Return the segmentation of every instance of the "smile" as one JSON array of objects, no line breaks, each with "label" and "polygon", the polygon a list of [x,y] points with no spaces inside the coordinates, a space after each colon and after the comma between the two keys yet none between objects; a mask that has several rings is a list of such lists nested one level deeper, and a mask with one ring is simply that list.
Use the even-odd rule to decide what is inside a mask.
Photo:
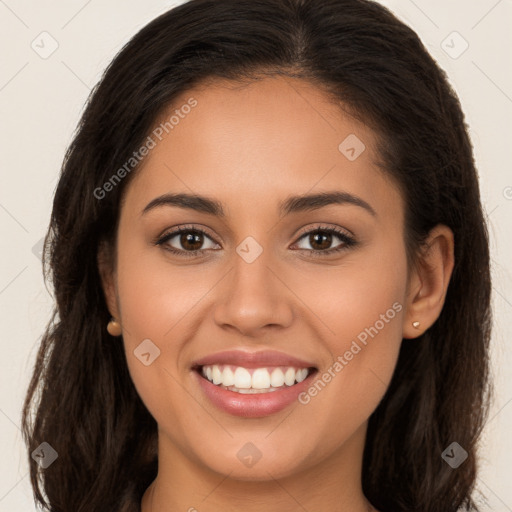
[{"label": "smile", "polygon": [[245,368],[240,366],[215,364],[213,365],[205,365],[200,368],[201,375],[213,384],[233,392],[245,394],[250,394],[274,392],[287,387],[293,386],[305,380],[309,374],[313,372],[315,368],[275,367]]}]

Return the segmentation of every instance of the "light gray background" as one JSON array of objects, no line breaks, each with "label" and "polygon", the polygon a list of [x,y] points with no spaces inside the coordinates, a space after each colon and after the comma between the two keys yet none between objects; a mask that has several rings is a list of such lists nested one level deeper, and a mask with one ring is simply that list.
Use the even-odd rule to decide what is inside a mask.
[{"label": "light gray background", "polygon": [[[37,253],[48,224],[53,196],[61,163],[91,87],[98,81],[100,74],[124,43],[149,21],[179,2],[158,0],[142,1],[56,0],[49,2],[30,0],[0,0],[1,65],[0,70],[0,170],[0,248],[1,364],[0,379],[0,511],[18,512],[35,510],[29,483],[27,458],[19,430],[21,406],[42,332],[50,316],[52,301],[43,283],[40,260]],[[512,439],[509,434],[512,426],[512,352],[510,338],[512,332],[511,241],[512,188],[511,157],[512,71],[510,66],[512,42],[512,0],[381,0],[417,32],[428,49],[445,70],[460,97],[468,122],[480,174],[482,198],[489,222],[493,267],[493,299],[495,322],[492,357],[497,393],[490,421],[484,432],[481,451],[482,465],[477,487],[489,497],[484,509],[500,512],[512,511],[511,463]],[[59,44],[54,53],[47,56],[52,44]]]}]

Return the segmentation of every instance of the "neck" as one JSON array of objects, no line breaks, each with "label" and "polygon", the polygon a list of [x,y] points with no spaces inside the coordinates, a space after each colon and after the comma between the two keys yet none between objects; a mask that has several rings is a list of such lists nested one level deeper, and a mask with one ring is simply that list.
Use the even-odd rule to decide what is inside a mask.
[{"label": "neck", "polygon": [[309,465],[304,461],[300,464],[301,472],[284,474],[275,463],[263,467],[264,457],[260,462],[260,471],[252,480],[233,478],[233,471],[222,474],[186,456],[163,432],[159,430],[159,465],[158,476],[144,494],[141,505],[141,512],[173,512],[178,510],[193,512],[242,509],[246,512],[259,512],[263,509],[267,512],[295,512],[299,509],[311,511],[335,510],[339,512],[376,512],[363,494],[361,484],[362,455],[366,431],[366,424],[339,449],[326,458],[321,459],[316,465]]}]

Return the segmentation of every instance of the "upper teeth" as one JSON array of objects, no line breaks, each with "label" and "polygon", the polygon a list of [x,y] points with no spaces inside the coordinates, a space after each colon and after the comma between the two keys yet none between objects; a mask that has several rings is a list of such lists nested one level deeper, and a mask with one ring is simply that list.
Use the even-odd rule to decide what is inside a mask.
[{"label": "upper teeth", "polygon": [[291,386],[297,382],[301,382],[308,376],[308,369],[288,367],[283,369],[279,367],[270,368],[270,369],[265,368],[248,369],[241,367],[235,367],[228,365],[206,365],[202,367],[202,374],[210,381],[217,385],[222,385],[227,387],[232,386],[241,389],[266,389],[271,387],[276,388],[284,385]]}]

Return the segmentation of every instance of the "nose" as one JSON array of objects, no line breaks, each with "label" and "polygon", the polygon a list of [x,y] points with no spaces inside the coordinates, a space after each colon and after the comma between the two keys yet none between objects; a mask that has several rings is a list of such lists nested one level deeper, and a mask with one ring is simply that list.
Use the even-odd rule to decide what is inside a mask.
[{"label": "nose", "polygon": [[237,254],[234,255],[233,262],[234,267],[227,275],[218,291],[214,315],[215,322],[223,329],[233,329],[248,337],[261,337],[269,329],[287,328],[293,321],[292,293],[272,261],[268,251],[264,251],[254,262],[249,263]]}]

